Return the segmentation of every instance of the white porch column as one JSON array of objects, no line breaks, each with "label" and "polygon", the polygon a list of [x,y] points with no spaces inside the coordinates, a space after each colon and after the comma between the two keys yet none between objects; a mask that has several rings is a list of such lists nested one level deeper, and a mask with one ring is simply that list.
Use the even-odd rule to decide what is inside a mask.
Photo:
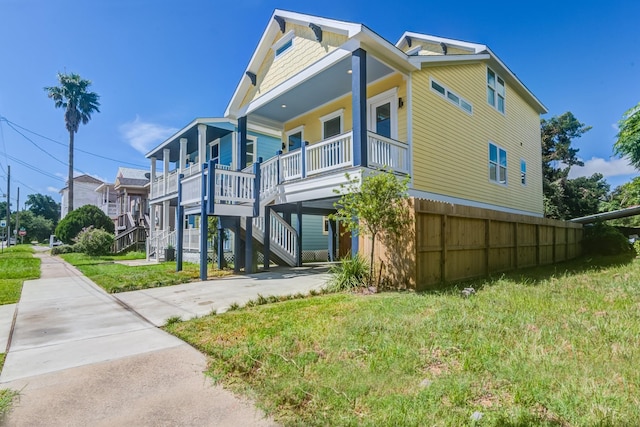
[{"label": "white porch column", "polygon": [[163,214],[162,225],[162,229],[169,233],[170,229],[170,201],[166,199],[163,203]]},{"label": "white porch column", "polygon": [[166,195],[168,192],[168,176],[170,163],[169,159],[170,157],[170,150],[168,149],[163,149],[163,170],[164,182],[163,195]]},{"label": "white porch column", "polygon": [[206,134],[207,126],[201,123],[198,127],[198,154],[199,164],[204,164],[206,161],[206,150],[207,146],[206,141]]},{"label": "white porch column", "polygon": [[157,158],[155,156],[151,156],[153,157],[150,157],[150,162],[151,166],[150,169],[150,198],[154,198],[154,188],[155,184],[154,181],[156,177]]},{"label": "white porch column", "polygon": [[186,163],[187,149],[187,139],[185,138],[181,138],[180,141],[180,145],[179,166],[179,174],[183,174]]}]

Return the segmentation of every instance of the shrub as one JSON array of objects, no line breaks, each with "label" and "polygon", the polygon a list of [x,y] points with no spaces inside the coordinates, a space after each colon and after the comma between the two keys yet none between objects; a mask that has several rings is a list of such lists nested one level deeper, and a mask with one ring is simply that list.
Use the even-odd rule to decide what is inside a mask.
[{"label": "shrub", "polygon": [[97,229],[101,229],[110,233],[114,233],[114,223],[104,212],[97,207],[92,205],[85,205],[67,214],[59,223],[55,231],[55,235],[63,242],[67,244],[72,244],[74,240],[80,231],[91,226]]},{"label": "shrub", "polygon": [[97,256],[109,254],[114,241],[114,235],[101,229],[97,229],[90,227],[81,231],[76,238],[78,251],[90,256]]},{"label": "shrub", "polygon": [[364,287],[368,282],[370,269],[369,264],[359,253],[354,257],[348,257],[343,259],[341,263],[332,266],[330,270],[331,278],[328,283],[327,289],[334,292],[347,291],[360,287]]},{"label": "shrub", "polygon": [[628,253],[633,250],[627,238],[617,228],[601,223],[597,223],[584,229],[584,235],[582,243],[584,253],[590,255],[615,255]]},{"label": "shrub", "polygon": [[76,252],[76,248],[75,245],[60,245],[62,246],[53,247],[51,250],[51,255],[58,255],[63,254],[72,253]]}]

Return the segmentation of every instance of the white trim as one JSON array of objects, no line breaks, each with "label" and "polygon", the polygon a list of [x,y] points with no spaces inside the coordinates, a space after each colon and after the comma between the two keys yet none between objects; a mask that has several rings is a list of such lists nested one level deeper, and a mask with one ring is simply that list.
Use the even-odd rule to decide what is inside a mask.
[{"label": "white trim", "polygon": [[460,49],[472,51],[476,53],[486,50],[487,46],[485,45],[447,38],[412,32],[404,32],[396,44],[397,48],[406,44],[406,35],[412,39],[422,40],[420,41],[435,43],[435,44],[444,43],[450,46]]},{"label": "white trim", "polygon": [[340,109],[319,118],[321,122],[321,136],[323,140],[329,138],[325,134],[324,124],[328,121],[334,119],[338,117],[340,118],[340,129],[337,135],[341,135],[344,131],[344,108]]},{"label": "white trim", "polygon": [[524,215],[538,217],[542,218],[544,215],[540,213],[531,212],[497,205],[460,198],[424,191],[412,189],[409,189],[408,194],[413,197],[448,203],[494,210],[507,213]]},{"label": "white trim", "polygon": [[[507,93],[506,81],[495,71],[491,67],[487,66],[486,86],[487,90],[490,88],[494,91],[494,104],[489,104],[488,100],[487,98],[487,103],[495,110],[505,116],[506,116],[506,91]],[[490,87],[488,80],[488,72],[490,71],[494,74],[495,80],[494,87]],[[504,95],[502,96],[498,93],[498,79],[502,80],[502,85],[504,89]],[[504,111],[500,111],[498,107],[498,102],[499,97],[503,98],[503,107]]]},{"label": "white trim", "polygon": [[413,186],[414,182],[413,165],[413,140],[412,142],[413,130],[412,128],[413,124],[412,118],[413,114],[413,109],[412,104],[413,104],[412,81],[412,73],[410,73],[408,79],[406,83],[407,91],[407,101],[405,107],[407,110],[407,143],[409,147],[409,164],[410,182],[410,186]]},{"label": "white trim", "polygon": [[409,62],[418,67],[426,63],[433,63],[440,65],[466,63],[476,62],[490,59],[490,54],[470,54],[468,55],[415,55],[409,57]]},{"label": "white trim", "polygon": [[[443,84],[439,81],[430,76],[430,81],[429,86],[430,90],[439,96],[457,107],[461,110],[469,115],[473,115],[473,104],[469,101],[456,93],[447,86]],[[444,89],[446,93],[444,95],[432,87],[434,83]],[[462,101],[471,107],[471,111],[467,111],[462,105]],[[450,94],[458,98],[459,102],[457,103],[449,97],[449,93]]]},{"label": "white trim", "polygon": [[418,46],[413,47],[406,51],[405,54],[409,56],[415,55],[419,53],[422,49],[422,45],[418,45]]},{"label": "white trim", "polygon": [[397,96],[398,90],[397,86],[372,97],[367,100],[367,129],[375,133],[374,125],[375,123],[375,108],[380,105],[389,102],[390,104],[390,114],[391,126],[390,131],[391,135],[389,137],[396,140],[398,139],[398,98]]},{"label": "white trim", "polygon": [[289,41],[293,39],[295,37],[295,33],[292,29],[286,33],[277,41],[271,46],[271,48],[274,52],[276,51]]},{"label": "white trim", "polygon": [[[251,135],[247,135],[247,146],[251,143],[253,147],[252,157],[252,161],[250,163],[247,158],[247,161],[249,165],[254,163],[257,161],[257,152],[258,140],[258,136]],[[248,165],[244,165],[241,169],[243,169],[248,166]],[[247,157],[248,157],[249,152],[247,150]]]},{"label": "white trim", "polygon": [[[287,52],[293,49],[295,44],[294,42],[295,32],[291,30],[284,34],[279,40],[274,43],[271,47],[274,53],[274,61],[278,59],[283,56]],[[282,48],[285,45],[291,41],[291,46],[278,54],[278,49]]]},{"label": "white trim", "polygon": [[297,133],[301,133],[301,144],[304,144],[304,129],[305,125],[302,125],[285,132],[285,138],[284,145],[285,143],[286,152],[289,152],[289,136]]},{"label": "white trim", "polygon": [[[488,179],[490,183],[498,185],[504,187],[508,187],[508,168],[509,164],[508,157],[508,150],[505,148],[490,140],[489,139],[487,149],[487,167],[492,163],[490,157],[491,145],[495,146],[497,150],[496,169],[496,180],[491,179],[490,172],[488,175]],[[500,180],[501,176],[499,171],[501,166],[500,159],[500,150],[504,151],[506,163],[505,168],[505,172],[504,181]]]},{"label": "white trim", "polygon": [[351,51],[338,48],[310,66],[281,83],[258,98],[242,107],[237,113],[239,117],[245,116],[249,114],[272,101],[279,96],[289,91],[345,58],[351,55]]}]

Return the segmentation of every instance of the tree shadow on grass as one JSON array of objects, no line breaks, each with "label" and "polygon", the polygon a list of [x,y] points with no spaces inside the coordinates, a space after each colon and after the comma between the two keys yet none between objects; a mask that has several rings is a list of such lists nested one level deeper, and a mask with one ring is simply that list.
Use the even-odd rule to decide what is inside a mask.
[{"label": "tree shadow on grass", "polygon": [[452,293],[459,294],[463,288],[472,288],[476,291],[485,287],[492,286],[503,280],[508,280],[518,282],[528,286],[535,286],[554,277],[567,277],[591,272],[596,273],[606,269],[619,267],[631,264],[637,256],[633,251],[627,254],[612,256],[582,256],[575,259],[554,264],[525,268],[498,273],[494,273],[486,277],[440,284],[420,292],[421,294],[438,293]]}]

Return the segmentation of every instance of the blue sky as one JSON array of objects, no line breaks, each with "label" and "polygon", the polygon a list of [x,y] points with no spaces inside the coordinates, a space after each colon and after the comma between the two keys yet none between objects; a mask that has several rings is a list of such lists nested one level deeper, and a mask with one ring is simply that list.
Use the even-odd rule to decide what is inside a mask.
[{"label": "blue sky", "polygon": [[17,187],[21,187],[21,206],[27,193],[44,193],[59,200],[58,190],[65,185],[68,134],[63,123],[63,114],[46,95],[42,87],[56,85],[56,72],[74,72],[93,81],[92,89],[101,95],[101,111],[76,135],[76,148],[102,157],[76,152],[76,170],[113,182],[119,165],[146,168],[150,165],[143,155],[147,150],[195,118],[221,116],[275,8],[363,23],[394,44],[405,30],[487,44],[548,108],[547,118],[567,111],[594,128],[574,143],[587,165],[571,175],[603,173],[613,188],[638,174],[623,160],[612,157],[612,148],[620,115],[640,101],[640,32],[637,25],[640,2],[616,0],[606,2],[586,1],[426,1],[381,2],[374,0],[327,1],[319,2],[244,0],[224,1],[183,0],[179,1],[119,0],[84,2],[65,0],[0,0],[0,115],[15,125],[0,121],[0,193],[6,192],[6,165],[11,165],[13,204]]}]

